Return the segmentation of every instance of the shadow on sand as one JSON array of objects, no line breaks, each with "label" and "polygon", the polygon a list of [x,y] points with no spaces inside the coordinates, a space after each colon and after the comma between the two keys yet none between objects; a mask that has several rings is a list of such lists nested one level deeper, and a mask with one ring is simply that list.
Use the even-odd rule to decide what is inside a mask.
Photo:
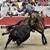
[{"label": "shadow on sand", "polygon": [[44,46],[41,44],[22,44],[25,46]]}]

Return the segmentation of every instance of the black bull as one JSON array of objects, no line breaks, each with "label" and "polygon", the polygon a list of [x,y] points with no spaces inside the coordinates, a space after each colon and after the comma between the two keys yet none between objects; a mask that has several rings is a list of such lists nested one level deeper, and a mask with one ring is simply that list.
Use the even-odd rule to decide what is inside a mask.
[{"label": "black bull", "polygon": [[42,36],[42,41],[43,45],[47,44],[47,40],[44,34],[44,30],[45,26],[44,27],[43,19],[40,17],[35,18],[36,20],[35,19],[35,23],[32,27],[29,21],[28,23],[29,19],[30,18],[27,18],[21,22],[21,20],[18,24],[20,25],[15,25],[14,27],[12,26],[8,27],[7,31],[8,29],[8,32],[7,33],[3,33],[2,35],[9,34],[9,37],[7,42],[5,48],[7,48],[7,46],[11,40],[16,41],[18,46],[23,42],[28,39],[30,35],[30,31],[33,29],[40,33]]}]

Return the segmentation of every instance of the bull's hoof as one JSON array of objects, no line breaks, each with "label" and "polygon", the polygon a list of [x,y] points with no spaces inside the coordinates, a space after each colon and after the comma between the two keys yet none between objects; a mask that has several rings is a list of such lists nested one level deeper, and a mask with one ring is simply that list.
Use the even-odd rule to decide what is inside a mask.
[{"label": "bull's hoof", "polygon": [[21,46],[19,45],[21,44],[17,44],[17,47]]},{"label": "bull's hoof", "polygon": [[17,47],[19,47],[21,43],[19,42],[21,41],[17,41]]},{"label": "bull's hoof", "polygon": [[3,48],[6,50],[7,48],[8,47]]},{"label": "bull's hoof", "polygon": [[47,40],[44,44],[43,42],[43,45],[47,45]]}]

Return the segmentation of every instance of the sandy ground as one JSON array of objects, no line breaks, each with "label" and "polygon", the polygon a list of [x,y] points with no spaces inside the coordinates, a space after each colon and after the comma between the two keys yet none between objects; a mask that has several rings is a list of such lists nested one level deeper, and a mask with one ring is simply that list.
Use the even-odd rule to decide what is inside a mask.
[{"label": "sandy ground", "polygon": [[[36,33],[32,32],[29,34],[31,35],[29,39],[23,43],[20,47],[17,48],[16,46],[18,46],[13,42],[11,41],[7,48],[7,50],[50,50],[50,29],[46,29],[45,31],[45,35],[47,39],[48,43],[48,44],[44,46],[43,44],[42,46],[41,38],[41,34],[39,34],[39,33],[35,31],[35,32]],[[0,29],[0,50],[4,50],[4,48],[8,38],[8,35],[2,36],[1,34],[4,32],[6,32],[6,29]]]}]

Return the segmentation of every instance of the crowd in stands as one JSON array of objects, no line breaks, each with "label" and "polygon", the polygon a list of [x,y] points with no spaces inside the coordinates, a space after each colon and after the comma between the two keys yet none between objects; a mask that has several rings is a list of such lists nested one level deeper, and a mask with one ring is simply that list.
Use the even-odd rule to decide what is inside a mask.
[{"label": "crowd in stands", "polygon": [[[35,11],[35,8],[33,7],[38,6],[49,6],[50,4],[49,5],[48,0],[39,0],[41,1],[33,0],[0,0],[0,16],[26,16],[31,14],[34,9]],[[20,5],[19,6],[19,4],[20,4]]]},{"label": "crowd in stands", "polygon": [[[33,9],[33,7],[32,4],[26,3],[26,2],[17,2],[17,1],[12,2],[11,0],[10,2],[7,1],[8,2],[4,1],[2,4],[0,4],[0,16],[18,16],[18,15],[24,15],[27,14],[27,11],[29,11]],[[28,9],[26,10],[26,8]],[[19,4],[21,4],[19,5]],[[22,5],[20,6],[20,5]],[[26,6],[26,5],[28,5]],[[27,7],[27,6],[29,6]]]}]

